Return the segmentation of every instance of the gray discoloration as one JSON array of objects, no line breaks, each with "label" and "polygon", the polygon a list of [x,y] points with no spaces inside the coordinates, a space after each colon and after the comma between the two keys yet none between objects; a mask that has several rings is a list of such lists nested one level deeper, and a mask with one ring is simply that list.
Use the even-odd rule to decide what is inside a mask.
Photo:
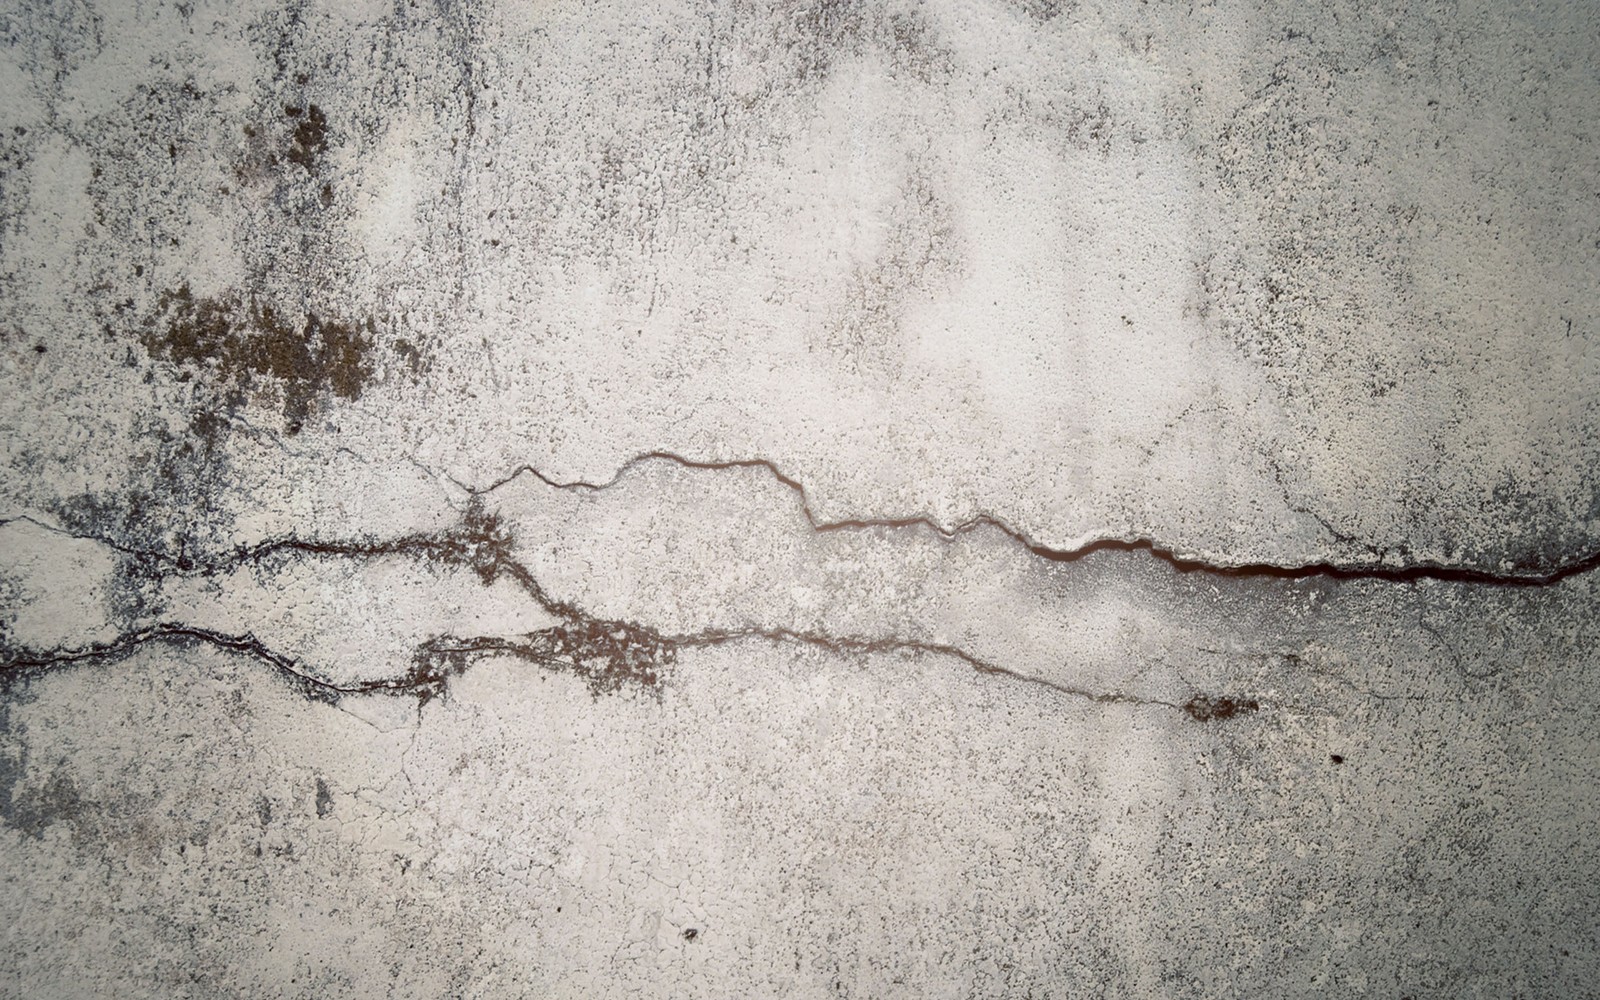
[{"label": "gray discoloration", "polygon": [[0,13],[0,810],[0,994],[331,997],[1584,996],[1600,973],[1600,804],[1600,613],[1599,201],[1600,7],[1580,4],[1389,12],[1358,4],[1210,3],[1191,8],[1110,0],[751,0],[598,6],[567,2],[133,4],[75,0]]},{"label": "gray discoloration", "polygon": [[1073,9],[1076,5],[1064,0],[1018,0],[1017,6],[1030,16],[1042,22],[1047,22]]},{"label": "gray discoloration", "polygon": [[0,820],[23,835],[37,839],[43,836],[45,830],[54,824],[75,820],[85,805],[71,779],[60,773],[54,775],[41,787],[18,787],[20,768],[10,762],[0,763]]},{"label": "gray discoloration", "polygon": [[843,305],[827,332],[824,345],[845,369],[859,375],[894,377],[908,347],[900,335],[906,308],[929,302],[933,290],[958,277],[962,266],[961,240],[952,223],[951,208],[923,178],[909,177],[891,216],[882,251],[870,264],[855,269]]}]

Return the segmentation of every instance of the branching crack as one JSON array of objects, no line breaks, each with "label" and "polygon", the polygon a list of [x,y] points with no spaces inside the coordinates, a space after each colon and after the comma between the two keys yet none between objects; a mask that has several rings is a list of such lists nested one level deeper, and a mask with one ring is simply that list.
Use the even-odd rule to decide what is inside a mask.
[{"label": "branching crack", "polygon": [[485,497],[525,474],[554,489],[598,492],[614,486],[633,468],[655,460],[697,470],[762,469],[794,494],[814,532],[914,529],[931,531],[947,540],[981,528],[995,529],[1035,556],[1053,562],[1074,562],[1101,551],[1144,551],[1180,572],[1244,578],[1370,580],[1400,583],[1434,580],[1489,586],[1544,587],[1600,567],[1600,553],[1586,555],[1549,572],[1513,569],[1503,572],[1430,564],[1408,566],[1314,564],[1291,566],[1263,564],[1221,565],[1184,557],[1147,539],[1104,539],[1068,551],[1042,545],[1000,519],[987,514],[947,529],[925,514],[907,518],[822,521],[813,513],[804,487],[766,459],[702,462],[659,450],[631,458],[605,483],[559,482],[526,465],[486,487],[473,490],[460,524],[444,531],[385,540],[323,541],[281,537],[203,559],[134,549],[97,536],[71,533],[25,514],[0,521],[0,526],[21,520],[53,532],[103,544],[126,558],[125,571],[159,577],[216,575],[281,554],[359,559],[400,556],[472,569],[485,586],[503,577],[514,581],[561,624],[517,638],[439,636],[417,646],[411,667],[403,675],[348,684],[333,683],[249,633],[233,634],[168,621],[131,629],[110,641],[44,652],[0,645],[0,684],[55,666],[86,660],[124,657],[147,642],[200,641],[258,658],[282,671],[306,696],[333,702],[345,695],[390,693],[416,697],[421,705],[445,694],[450,680],[482,657],[507,656],[582,678],[596,697],[634,687],[660,698],[665,679],[681,650],[750,641],[801,645],[849,656],[888,654],[949,657],[982,674],[1033,684],[1065,696],[1100,704],[1157,707],[1179,712],[1198,722],[1222,721],[1259,710],[1262,702],[1243,694],[1196,695],[1184,704],[1118,692],[1095,691],[1012,670],[953,645],[893,637],[854,637],[782,628],[725,629],[666,635],[642,624],[596,618],[575,604],[553,597],[513,555],[516,543],[503,521],[484,506]]},{"label": "branching crack", "polygon": [[389,540],[319,541],[290,538],[272,539],[204,559],[131,548],[96,535],[69,532],[27,515],[0,520],[0,526],[20,521],[72,538],[98,542],[131,559],[136,567],[159,576],[211,576],[260,563],[280,553],[366,559],[398,555],[472,569],[486,586],[501,576],[514,580],[541,608],[560,618],[576,621],[589,619],[577,606],[551,597],[527,569],[510,556],[514,541],[501,520],[475,500],[469,504],[460,526],[434,534],[412,534]]},{"label": "branching crack", "polygon": [[[0,685],[52,668],[86,660],[119,659],[152,642],[199,641],[256,658],[278,669],[306,698],[335,704],[342,696],[380,694],[408,695],[423,705],[445,694],[449,681],[482,657],[507,656],[558,672],[574,673],[585,681],[594,697],[635,687],[660,700],[667,673],[682,649],[719,646],[751,641],[808,646],[842,656],[890,655],[943,656],[962,662],[980,674],[1037,685],[1061,695],[1098,704],[1158,707],[1184,712],[1197,721],[1226,718],[1260,707],[1255,700],[1198,696],[1185,704],[1115,692],[1098,692],[1015,671],[981,659],[953,645],[901,639],[869,639],[783,629],[716,630],[667,636],[633,623],[589,619],[580,624],[560,625],[516,639],[493,637],[439,637],[418,646],[411,668],[401,676],[341,685],[317,676],[297,660],[274,650],[251,634],[232,634],[175,623],[162,623],[126,633],[110,641],[43,653],[13,652],[0,662]],[[1197,705],[1214,706],[1214,710],[1197,711]]]}]

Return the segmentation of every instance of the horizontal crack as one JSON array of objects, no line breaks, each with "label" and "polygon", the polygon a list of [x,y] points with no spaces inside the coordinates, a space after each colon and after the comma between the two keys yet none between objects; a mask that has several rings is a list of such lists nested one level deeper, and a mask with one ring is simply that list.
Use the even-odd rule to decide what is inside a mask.
[{"label": "horizontal crack", "polygon": [[48,653],[0,650],[0,668],[5,675],[83,659],[120,656],[149,641],[187,638],[254,655],[292,676],[306,693],[326,698],[350,694],[407,693],[425,702],[444,693],[448,680],[484,655],[507,655],[583,677],[594,694],[613,693],[627,683],[660,694],[663,673],[680,649],[754,640],[807,645],[843,655],[902,653],[950,656],[981,674],[1042,686],[1063,695],[1102,704],[1155,706],[1183,712],[1200,722],[1256,711],[1260,703],[1247,697],[1198,695],[1184,704],[1114,692],[1098,692],[1023,673],[986,661],[954,645],[890,637],[842,637],[784,628],[713,630],[665,636],[643,625],[595,618],[573,603],[553,598],[512,554],[515,541],[496,514],[485,511],[482,498],[522,475],[531,475],[554,489],[600,491],[615,485],[634,466],[657,460],[703,470],[761,468],[796,494],[812,529],[819,532],[911,528],[932,530],[947,540],[984,526],[996,528],[1037,557],[1067,563],[1100,551],[1144,551],[1178,570],[1236,577],[1374,579],[1401,582],[1430,579],[1503,586],[1546,586],[1600,565],[1600,553],[1547,575],[1506,575],[1453,567],[1361,568],[1323,564],[1295,567],[1264,565],[1221,566],[1181,557],[1146,540],[1105,539],[1070,551],[1040,545],[1000,520],[986,515],[947,531],[928,517],[820,522],[810,509],[804,488],[765,459],[705,463],[664,452],[653,452],[629,460],[607,483],[557,482],[527,465],[486,488],[474,490],[460,525],[435,534],[412,534],[385,541],[328,542],[286,538],[265,541],[204,560],[126,548],[107,539],[70,533],[26,515],[0,521],[0,525],[22,520],[52,532],[99,542],[126,556],[162,567],[170,575],[218,574],[280,553],[362,559],[398,555],[472,568],[486,587],[503,575],[515,581],[541,607],[563,623],[520,639],[439,637],[417,647],[412,667],[400,677],[340,685],[318,677],[249,634],[235,635],[168,622],[126,632],[115,641]]},{"label": "horizontal crack", "polygon": [[225,649],[250,655],[273,666],[288,676],[302,694],[324,701],[336,700],[340,695],[356,694],[395,689],[395,682],[375,682],[363,685],[340,686],[303,671],[293,659],[276,652],[250,634],[235,635],[176,623],[161,623],[120,635],[113,640],[43,652],[8,650],[0,663],[0,678],[7,682],[32,672],[76,662],[99,659],[121,659],[147,643],[162,641],[198,640]]},{"label": "horizontal crack", "polygon": [[1006,678],[1043,687],[1063,695],[1102,704],[1121,704],[1163,707],[1181,711],[1184,706],[1162,700],[1142,698],[1115,692],[1098,692],[1015,671],[984,660],[954,645],[893,638],[870,639],[832,636],[820,633],[783,629],[744,629],[695,633],[668,637],[667,641],[681,647],[716,646],[751,640],[806,645],[842,655],[905,653],[947,656],[963,662],[979,674]]},{"label": "horizontal crack", "polygon": [[1184,555],[1149,538],[1106,537],[1069,550],[1042,544],[1002,519],[986,513],[948,529],[928,515],[822,521],[813,513],[805,487],[769,460],[756,458],[721,461],[696,460],[665,451],[650,451],[627,459],[606,482],[556,481],[527,463],[483,488],[459,484],[474,497],[483,497],[527,474],[554,489],[599,492],[615,486],[631,470],[650,461],[662,461],[695,470],[763,469],[797,496],[802,512],[813,530],[820,533],[859,530],[929,529],[947,541],[984,527],[998,531],[1040,559],[1067,564],[1100,552],[1144,552],[1184,573],[1199,573],[1233,578],[1369,580],[1404,584],[1428,580],[1468,584],[1517,587],[1547,587],[1600,568],[1600,550],[1580,555],[1551,569],[1516,568],[1498,571],[1426,561],[1398,567],[1381,562],[1277,564],[1264,562],[1218,563]]},{"label": "horizontal crack", "polygon": [[448,564],[472,568],[486,585],[501,575],[511,578],[544,610],[566,620],[586,620],[590,617],[574,604],[551,597],[526,568],[510,557],[512,538],[495,515],[485,512],[477,501],[470,505],[460,526],[434,534],[412,534],[389,540],[313,541],[291,538],[270,539],[203,560],[126,547],[97,535],[70,532],[27,515],[0,520],[0,526],[21,521],[69,538],[98,542],[128,557],[166,569],[165,577],[212,576],[260,562],[278,553],[356,558],[378,558],[394,555],[424,558]]},{"label": "horizontal crack", "polygon": [[660,699],[666,667],[675,662],[678,650],[754,641],[809,646],[843,656],[902,654],[946,656],[970,666],[976,673],[1035,685],[1068,697],[1095,703],[1165,708],[1184,712],[1197,721],[1223,718],[1259,707],[1254,699],[1199,696],[1184,704],[1114,692],[1098,692],[1003,668],[952,645],[897,639],[865,639],[783,629],[753,629],[714,631],[667,636],[630,623],[591,619],[579,626],[560,625],[516,639],[493,637],[440,637],[419,646],[412,668],[400,677],[339,685],[306,671],[300,662],[274,650],[249,633],[232,634],[175,623],[161,623],[124,634],[113,640],[43,653],[14,651],[0,662],[0,684],[25,676],[31,672],[94,659],[120,659],[151,642],[194,640],[251,656],[280,670],[304,696],[330,703],[349,695],[388,694],[415,696],[421,705],[443,695],[450,678],[460,675],[474,659],[501,654],[583,678],[594,696],[617,693],[626,685],[635,685]]}]

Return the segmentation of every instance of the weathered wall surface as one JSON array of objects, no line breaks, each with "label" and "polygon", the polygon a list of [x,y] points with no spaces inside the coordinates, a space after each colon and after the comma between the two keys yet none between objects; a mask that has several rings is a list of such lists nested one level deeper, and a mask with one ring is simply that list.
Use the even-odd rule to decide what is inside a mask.
[{"label": "weathered wall surface", "polygon": [[1600,6],[1421,6],[972,2],[139,4],[10,0],[0,18],[0,994],[24,996],[1589,996],[1600,973],[1600,677]]}]

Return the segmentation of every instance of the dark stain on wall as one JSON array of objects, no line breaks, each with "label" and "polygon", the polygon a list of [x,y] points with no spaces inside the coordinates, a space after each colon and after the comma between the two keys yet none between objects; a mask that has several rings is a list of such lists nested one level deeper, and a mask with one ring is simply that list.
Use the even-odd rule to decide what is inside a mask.
[{"label": "dark stain on wall", "polygon": [[1197,722],[1204,722],[1225,720],[1244,714],[1254,713],[1260,708],[1259,703],[1254,699],[1235,698],[1226,696],[1216,697],[1197,695],[1183,706],[1184,712]]},{"label": "dark stain on wall", "polygon": [[297,433],[320,400],[330,395],[355,401],[376,373],[371,353],[377,336],[373,319],[351,322],[309,314],[293,317],[235,291],[216,298],[196,297],[186,285],[162,293],[155,315],[140,333],[140,339],[151,358],[178,366],[185,376],[212,379],[222,395],[275,390],[281,399],[281,409],[289,434]]},{"label": "dark stain on wall", "polygon": [[546,630],[533,638],[532,651],[535,657],[564,664],[587,681],[593,695],[615,694],[625,686],[635,686],[659,694],[662,668],[674,661],[676,651],[673,645],[651,629],[625,622],[589,620]]},{"label": "dark stain on wall", "polygon": [[286,154],[288,160],[303,167],[309,172],[316,168],[318,157],[328,149],[327,134],[328,130],[326,116],[316,104],[310,104],[303,108],[298,106],[285,106],[285,115],[296,122]]},{"label": "dark stain on wall", "polygon": [[1065,12],[1074,10],[1077,5],[1069,0],[1016,0],[1016,5],[1030,17],[1039,22],[1048,22]]},{"label": "dark stain on wall", "polygon": [[230,471],[224,443],[231,429],[225,416],[203,404],[190,412],[187,427],[174,427],[155,415],[136,418],[132,445],[126,453],[126,479],[115,490],[92,490],[59,498],[49,506],[66,527],[78,533],[111,539],[125,549],[115,585],[108,595],[112,607],[131,620],[154,610],[149,602],[165,556],[186,565],[186,550],[223,527],[223,519],[214,502]]},{"label": "dark stain on wall", "polygon": [[787,72],[774,75],[789,77],[797,88],[815,87],[827,79],[840,60],[869,53],[888,62],[897,75],[902,73],[927,83],[951,69],[951,54],[939,43],[932,24],[918,7],[889,13],[855,0],[785,0],[764,13],[770,36],[766,42],[765,53],[787,65]]},{"label": "dark stain on wall", "polygon": [[30,838],[40,839],[45,829],[58,822],[76,818],[84,804],[76,784],[64,773],[57,773],[44,785],[18,791],[18,786],[23,784],[21,761],[0,756],[0,822]]}]

